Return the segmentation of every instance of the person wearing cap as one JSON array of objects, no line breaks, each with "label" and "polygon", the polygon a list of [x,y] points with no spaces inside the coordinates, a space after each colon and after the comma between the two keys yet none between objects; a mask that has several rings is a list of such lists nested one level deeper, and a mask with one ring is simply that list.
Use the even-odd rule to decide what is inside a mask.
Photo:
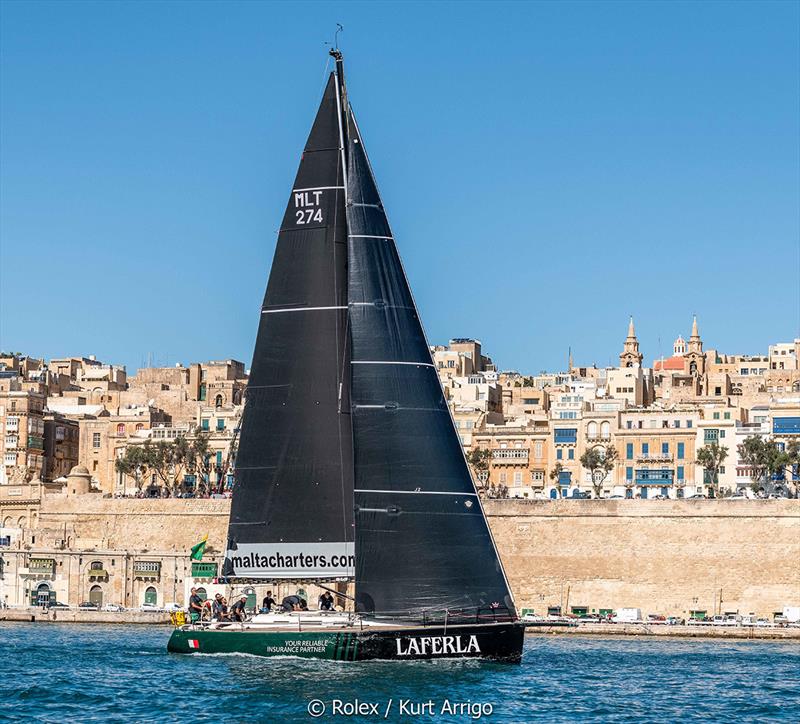
[{"label": "person wearing cap", "polygon": [[189,615],[191,623],[197,622],[201,617],[203,606],[203,601],[197,592],[197,588],[191,588],[191,593],[189,601]]},{"label": "person wearing cap", "polygon": [[232,620],[241,622],[245,621],[245,609],[248,595],[242,594],[237,602],[233,604],[230,610]]}]

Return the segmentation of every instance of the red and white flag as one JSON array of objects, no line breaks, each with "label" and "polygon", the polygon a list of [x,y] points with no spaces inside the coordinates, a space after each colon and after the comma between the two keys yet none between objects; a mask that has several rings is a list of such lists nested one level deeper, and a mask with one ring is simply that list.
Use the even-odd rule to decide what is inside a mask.
[{"label": "red and white flag", "polygon": [[195,639],[188,639],[188,645],[190,649],[198,649],[200,648],[199,641]]}]

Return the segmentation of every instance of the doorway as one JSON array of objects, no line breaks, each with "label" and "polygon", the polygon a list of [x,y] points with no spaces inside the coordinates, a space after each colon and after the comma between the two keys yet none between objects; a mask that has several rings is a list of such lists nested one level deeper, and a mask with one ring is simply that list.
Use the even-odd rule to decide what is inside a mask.
[{"label": "doorway", "polygon": [[102,589],[99,585],[95,585],[90,589],[89,596],[89,602],[95,605],[99,608],[103,606],[103,593]]}]

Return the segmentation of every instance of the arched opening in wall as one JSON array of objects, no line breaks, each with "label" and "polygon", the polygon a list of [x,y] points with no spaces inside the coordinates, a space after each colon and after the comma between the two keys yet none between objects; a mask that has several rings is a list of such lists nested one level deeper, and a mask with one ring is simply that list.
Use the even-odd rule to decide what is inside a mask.
[{"label": "arched opening in wall", "polygon": [[206,601],[207,599],[207,592],[205,588],[203,587],[199,587],[196,591],[198,596],[202,601]]},{"label": "arched opening in wall", "polygon": [[103,603],[103,590],[99,585],[95,585],[91,587],[89,594],[89,602],[93,604],[98,608],[102,607]]},{"label": "arched opening in wall", "polygon": [[607,420],[601,423],[601,437],[604,439],[610,439],[610,424]]},{"label": "arched opening in wall", "polygon": [[557,490],[555,489],[551,489],[549,495],[551,499],[557,499],[558,495]]},{"label": "arched opening in wall", "polygon": [[587,427],[587,437],[592,438],[596,438],[598,429],[597,423],[593,421],[590,421]]},{"label": "arched opening in wall", "polygon": [[20,516],[17,522],[17,527],[20,528],[25,528],[27,524],[27,518],[24,516]]},{"label": "arched opening in wall", "polygon": [[13,527],[13,522],[11,516],[6,516],[3,520],[3,526],[4,528],[8,528]]},{"label": "arched opening in wall", "polygon": [[135,431],[138,432],[144,429],[144,425],[141,423],[137,423],[135,427]]},{"label": "arched opening in wall", "polygon": [[221,394],[217,394],[215,398],[215,407],[220,409],[223,405],[223,397]]},{"label": "arched opening in wall", "polygon": [[144,595],[144,599],[143,603],[149,605],[157,605],[157,591],[155,587],[149,586],[145,591]]},{"label": "arched opening in wall", "polygon": [[251,587],[247,587],[243,591],[247,596],[246,606],[247,610],[255,610],[257,603],[256,598],[256,594],[255,589]]},{"label": "arched opening in wall", "polygon": [[627,361],[626,367],[631,368],[633,367],[633,362],[629,361],[628,363]]},{"label": "arched opening in wall", "polygon": [[40,583],[37,587],[32,598],[34,599],[31,604],[38,606],[49,606],[55,599],[54,594],[48,583]]},{"label": "arched opening in wall", "polygon": [[697,371],[697,365],[696,361],[692,361],[689,366],[689,370],[691,374],[695,374]]},{"label": "arched opening in wall", "polygon": [[119,423],[116,428],[118,437],[119,436],[121,436],[125,435],[125,427],[124,423]]}]

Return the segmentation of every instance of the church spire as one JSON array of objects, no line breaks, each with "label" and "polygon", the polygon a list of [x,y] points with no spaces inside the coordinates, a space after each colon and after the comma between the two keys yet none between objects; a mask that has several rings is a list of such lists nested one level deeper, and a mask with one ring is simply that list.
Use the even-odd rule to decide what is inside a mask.
[{"label": "church spire", "polygon": [[703,344],[698,329],[697,319],[696,315],[693,315],[693,320],[691,334],[687,346],[689,352],[702,353]]},{"label": "church spire", "polygon": [[620,367],[628,367],[641,366],[643,358],[643,354],[639,350],[639,343],[635,331],[632,315],[629,321],[628,334],[623,347],[623,351],[620,355]]}]

